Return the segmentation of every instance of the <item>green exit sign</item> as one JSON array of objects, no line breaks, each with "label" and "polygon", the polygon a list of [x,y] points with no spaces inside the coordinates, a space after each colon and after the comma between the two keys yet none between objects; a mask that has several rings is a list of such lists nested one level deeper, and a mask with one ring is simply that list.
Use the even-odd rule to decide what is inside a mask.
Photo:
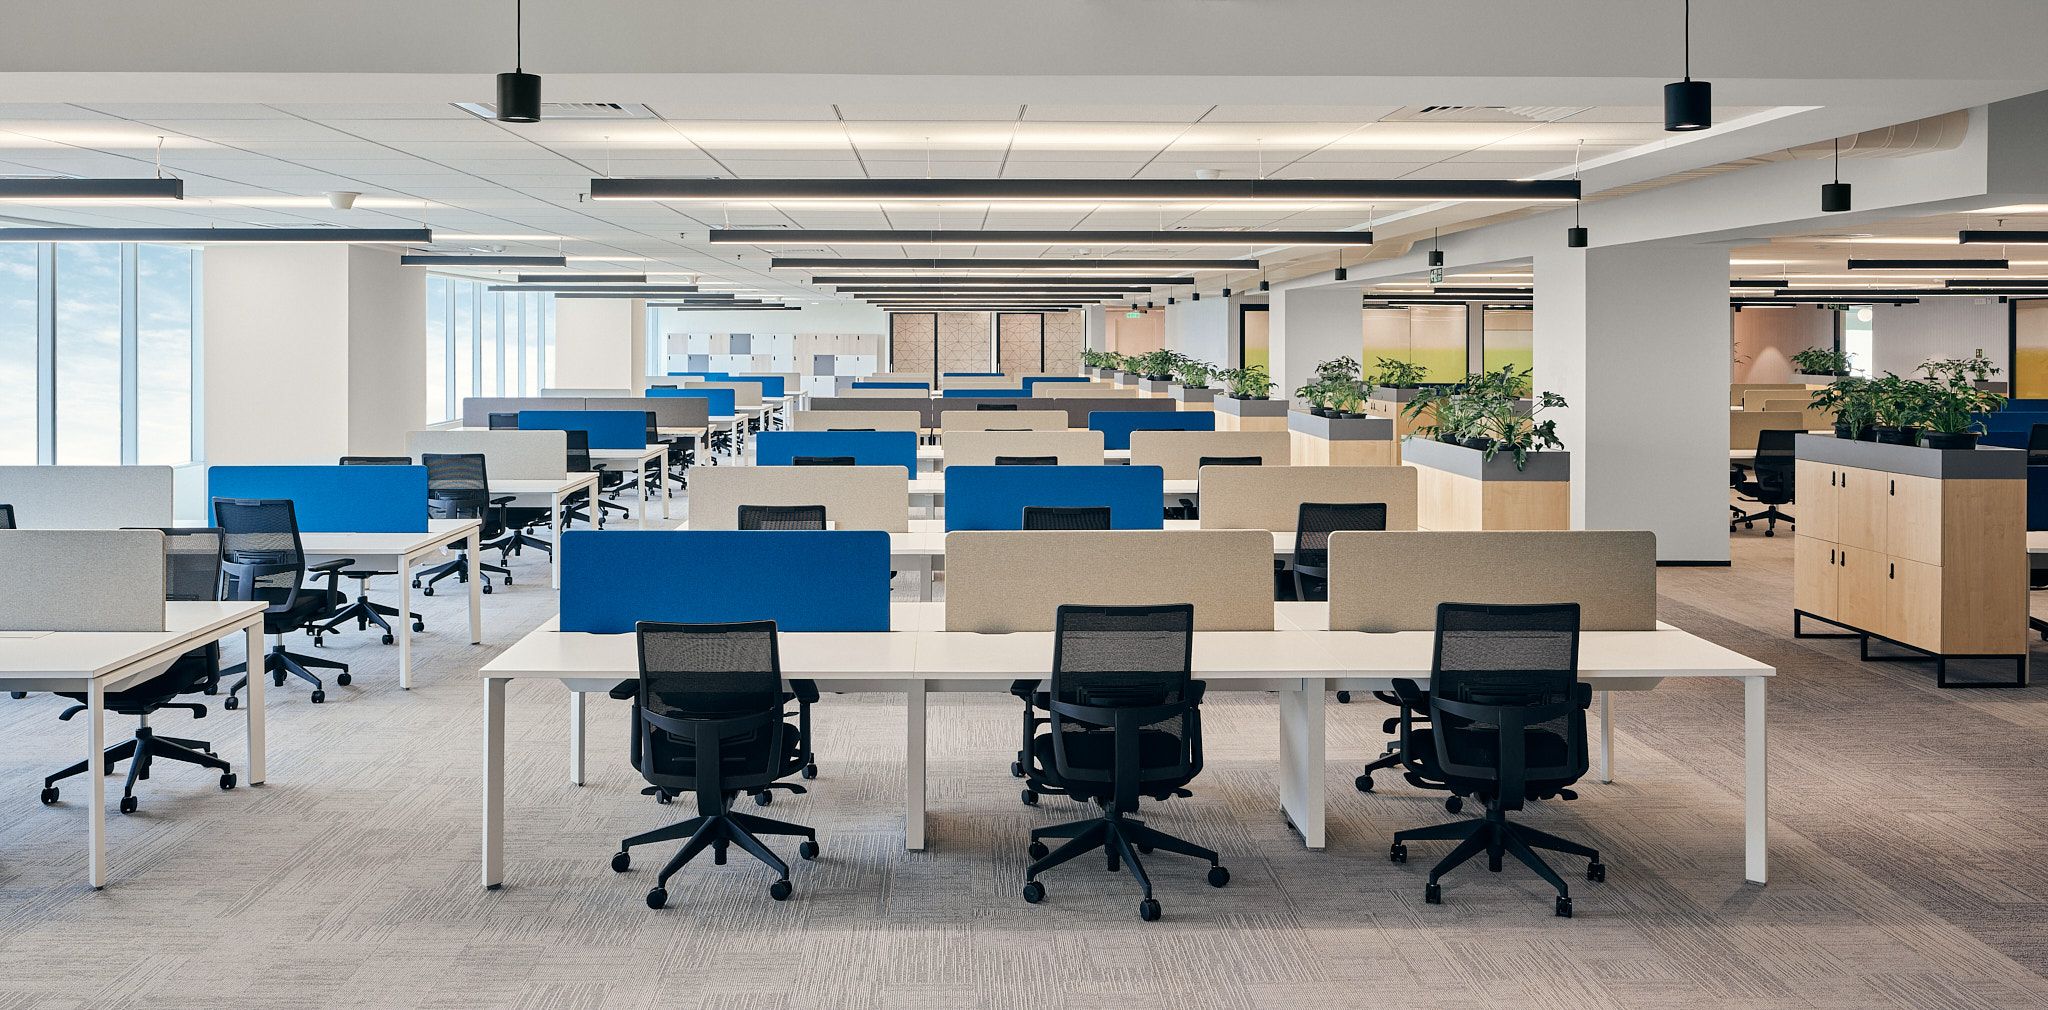
[{"label": "green exit sign", "polygon": [[1134,311],[1127,311],[1124,317],[1128,319],[1133,319],[1142,318],[1143,313],[1138,311],[1132,310]]}]

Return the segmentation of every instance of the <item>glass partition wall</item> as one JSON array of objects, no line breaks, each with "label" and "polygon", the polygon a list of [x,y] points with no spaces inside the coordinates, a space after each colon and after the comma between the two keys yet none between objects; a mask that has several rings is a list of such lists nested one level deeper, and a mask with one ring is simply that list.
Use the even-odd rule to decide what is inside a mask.
[{"label": "glass partition wall", "polygon": [[547,385],[554,356],[555,307],[554,295],[542,292],[490,292],[491,281],[429,273],[427,280],[425,329],[426,421],[434,424],[459,418],[462,398],[473,396],[533,396]]}]

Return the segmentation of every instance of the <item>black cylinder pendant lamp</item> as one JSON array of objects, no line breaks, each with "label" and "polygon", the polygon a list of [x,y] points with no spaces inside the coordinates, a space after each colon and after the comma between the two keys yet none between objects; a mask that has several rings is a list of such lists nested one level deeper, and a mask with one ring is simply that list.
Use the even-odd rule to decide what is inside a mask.
[{"label": "black cylinder pendant lamp", "polygon": [[1437,232],[1433,228],[1432,235],[1432,243],[1433,247],[1427,254],[1427,265],[1431,267],[1440,267],[1444,265],[1444,256],[1440,248],[1436,248],[1437,244]]},{"label": "black cylinder pendant lamp", "polygon": [[1333,279],[1337,281],[1344,281],[1348,279],[1348,271],[1343,264],[1343,255],[1341,250],[1338,255],[1338,265],[1333,274]]},{"label": "black cylinder pendant lamp", "polygon": [[1839,137],[1834,140],[1834,181],[1823,185],[1821,189],[1821,210],[1829,213],[1846,212],[1852,209],[1851,186],[1839,180]]},{"label": "black cylinder pendant lamp", "polygon": [[1665,131],[1680,132],[1703,130],[1711,127],[1711,86],[1709,82],[1692,80],[1690,73],[1690,1],[1686,0],[1684,7],[1684,80],[1666,85],[1664,89]]},{"label": "black cylinder pendant lamp", "polygon": [[[1567,231],[1567,248],[1587,248],[1589,236],[1588,230],[1580,224],[1580,210],[1582,201],[1574,200],[1574,224]],[[1575,149],[1574,179],[1578,179],[1579,171],[1580,149]],[[1579,146],[1582,150],[1583,140]]]},{"label": "black cylinder pendant lamp", "polygon": [[540,121],[542,105],[540,76],[523,72],[523,0],[515,0],[515,71],[497,74],[497,99],[495,107],[495,119],[502,122],[531,123]]}]

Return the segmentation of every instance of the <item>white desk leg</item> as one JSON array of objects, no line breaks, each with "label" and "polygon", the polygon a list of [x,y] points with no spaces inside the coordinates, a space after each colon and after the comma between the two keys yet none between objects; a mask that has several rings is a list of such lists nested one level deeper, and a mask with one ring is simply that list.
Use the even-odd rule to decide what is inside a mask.
[{"label": "white desk leg", "polygon": [[[411,685],[412,620],[410,616],[411,582],[409,575],[412,563],[410,558],[401,558],[398,581],[398,613],[395,619],[398,625],[395,631],[399,649],[399,685],[402,690],[409,690]],[[475,585],[472,580],[472,592]]]},{"label": "white desk leg", "polygon": [[1325,797],[1326,755],[1324,711],[1327,685],[1322,678],[1306,678],[1298,690],[1280,692],[1281,805],[1283,813],[1301,835],[1307,849],[1318,850],[1325,848]]},{"label": "white desk leg", "polygon": [[483,581],[480,526],[474,549],[468,552],[467,564],[469,579],[469,619],[472,644],[481,644],[483,635],[482,628],[482,605],[481,601]]},{"label": "white desk leg", "polygon": [[[87,683],[86,694],[87,709],[86,720],[87,766],[83,782],[88,810],[88,873],[90,885],[95,889],[104,888],[108,877],[105,837],[104,692],[101,682],[96,679]],[[252,665],[251,669],[261,673],[261,665]],[[253,695],[250,701],[252,706],[256,703]]]},{"label": "white desk leg", "polygon": [[[265,699],[265,676],[251,676],[248,681],[245,718],[248,744],[248,784],[253,787],[265,783],[267,774],[266,765],[267,750]],[[260,620],[246,628],[246,649],[250,662],[249,668],[258,670],[264,652],[263,625]]]},{"label": "white desk leg", "polygon": [[1767,827],[1768,805],[1767,792],[1766,677],[1744,677],[1745,737],[1745,878],[1759,884],[1767,883]]},{"label": "white desk leg", "polygon": [[635,483],[637,498],[638,520],[639,528],[648,529],[649,519],[647,508],[649,501],[647,490],[647,473],[643,465]]},{"label": "white desk leg", "polygon": [[666,449],[663,455],[656,460],[656,469],[660,477],[663,496],[663,513],[664,519],[672,518],[673,486],[668,470]]},{"label": "white desk leg", "polygon": [[499,889],[503,880],[504,785],[506,697],[507,680],[487,677],[484,682],[484,735],[482,821],[482,883],[488,889]]},{"label": "white desk leg", "polygon": [[1612,783],[1613,778],[1612,719],[1611,707],[1612,691],[1598,691],[1600,710],[1600,745],[1599,781],[1604,784]]},{"label": "white desk leg", "polygon": [[586,696],[584,692],[571,690],[569,694],[569,782],[579,787],[585,784],[585,758]]},{"label": "white desk leg", "polygon": [[[552,586],[558,590],[561,586],[561,561],[563,549],[562,539],[563,519],[563,492],[557,492],[552,496],[551,505],[550,529],[552,548],[551,552]],[[597,508],[593,500],[593,523]]]},{"label": "white desk leg", "polygon": [[926,849],[927,770],[926,731],[927,718],[926,693],[922,681],[913,681],[906,690],[905,815],[905,839],[907,851],[921,851]]}]

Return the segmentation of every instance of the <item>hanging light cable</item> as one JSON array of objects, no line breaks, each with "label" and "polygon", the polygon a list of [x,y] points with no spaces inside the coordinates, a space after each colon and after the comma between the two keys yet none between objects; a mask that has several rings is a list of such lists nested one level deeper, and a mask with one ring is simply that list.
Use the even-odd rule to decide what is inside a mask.
[{"label": "hanging light cable", "polygon": [[[1589,234],[1587,229],[1580,224],[1580,209],[1582,201],[1575,199],[1574,204],[1574,225],[1567,230],[1567,248],[1584,248],[1588,246]],[[1574,171],[1573,179],[1577,181],[1580,175],[1583,138],[1575,146]]]},{"label": "hanging light cable", "polygon": [[1665,131],[1680,132],[1703,130],[1711,127],[1711,83],[1703,81],[1693,81],[1690,75],[1690,0],[1685,0],[1683,38],[1684,77],[1683,81],[1667,84],[1664,89]]},{"label": "hanging light cable", "polygon": [[1839,177],[1839,137],[1833,141],[1833,151],[1834,181],[1823,185],[1821,189],[1821,210],[1828,213],[1849,211],[1852,207],[1851,190],[1850,184],[1842,183]]},{"label": "hanging light cable", "polygon": [[525,123],[539,122],[541,118],[541,77],[523,72],[523,0],[515,0],[515,71],[497,74],[497,100],[494,119],[504,122]]}]

